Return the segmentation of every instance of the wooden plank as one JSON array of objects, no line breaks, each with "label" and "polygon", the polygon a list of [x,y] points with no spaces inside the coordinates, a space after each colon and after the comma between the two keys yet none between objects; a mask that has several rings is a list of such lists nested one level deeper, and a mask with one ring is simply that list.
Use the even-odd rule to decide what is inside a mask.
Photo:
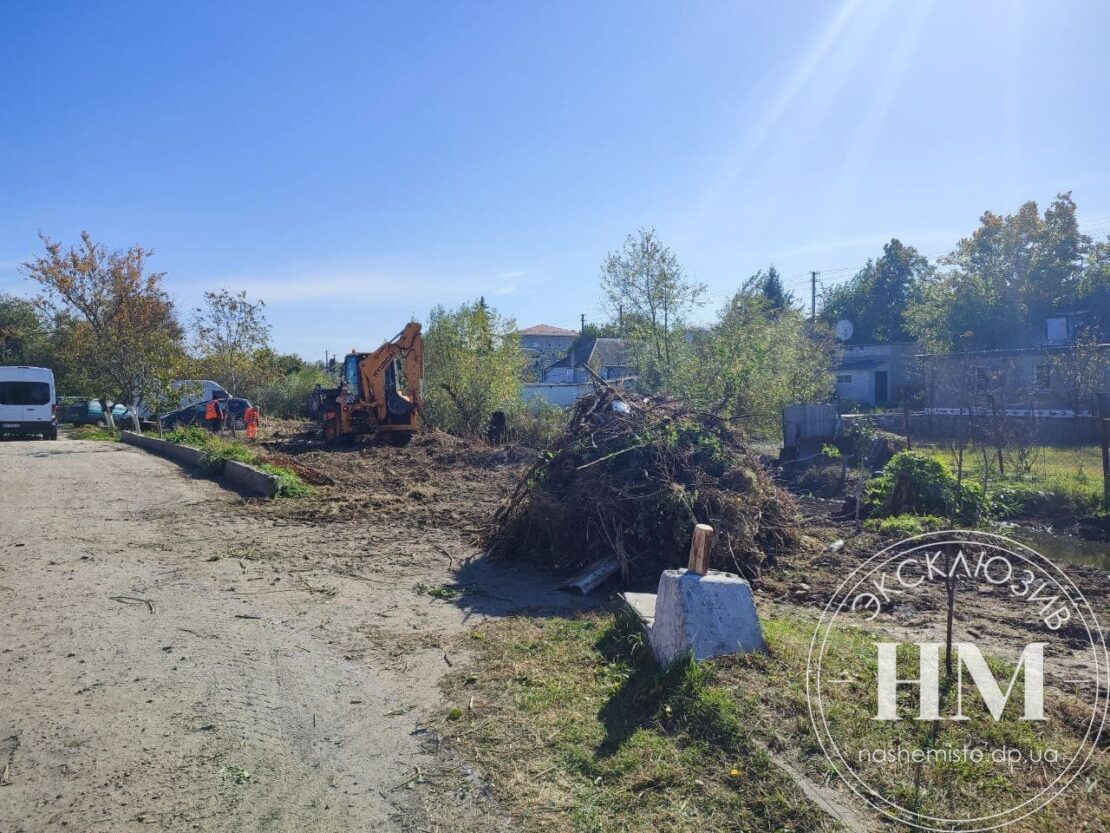
[{"label": "wooden plank", "polygon": [[585,595],[591,592],[619,570],[619,563],[616,556],[611,556],[593,563],[560,585],[555,589],[575,589]]}]

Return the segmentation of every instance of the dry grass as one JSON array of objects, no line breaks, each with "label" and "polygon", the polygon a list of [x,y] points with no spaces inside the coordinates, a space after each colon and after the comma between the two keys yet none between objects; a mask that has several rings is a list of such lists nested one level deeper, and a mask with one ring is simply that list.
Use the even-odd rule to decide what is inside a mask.
[{"label": "dry grass", "polygon": [[[470,634],[476,663],[447,682],[448,706],[436,725],[446,744],[478,765],[503,809],[528,831],[815,831],[839,828],[807,799],[781,768],[785,762],[820,785],[831,771],[811,729],[805,695],[805,663],[816,617],[812,610],[772,604],[763,616],[770,652],[659,671],[650,662],[642,636],[624,617],[606,614],[567,618],[516,618],[485,625]],[[949,809],[952,801],[985,809],[1007,806],[1039,782],[1038,772],[1018,772],[1002,778],[997,770],[955,765],[935,771],[914,798],[922,809]],[[1039,832],[1106,830],[1110,824],[1110,800],[1104,791],[1083,786],[1110,780],[1110,769],[1100,754],[1070,792],[1043,811],[1007,829]],[[1066,708],[1055,712],[1051,730],[1017,722],[948,724],[942,742],[978,736],[982,742],[1065,747],[1075,742]],[[923,740],[908,730],[901,735],[872,719],[873,696],[861,682],[845,687],[832,706],[863,744],[880,747]],[[872,654],[875,634],[855,628],[836,636],[832,650],[844,655]],[[871,772],[904,798],[913,793],[913,783],[904,771]],[[879,818],[830,777],[845,803],[864,817]],[[1004,664],[992,662],[1001,679]]]}]

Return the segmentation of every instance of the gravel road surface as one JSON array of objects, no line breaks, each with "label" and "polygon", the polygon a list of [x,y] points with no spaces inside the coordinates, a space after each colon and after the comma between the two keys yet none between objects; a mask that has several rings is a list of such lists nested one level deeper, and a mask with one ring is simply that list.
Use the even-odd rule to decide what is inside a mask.
[{"label": "gravel road surface", "polygon": [[[0,442],[0,831],[298,831],[399,830],[498,826],[474,778],[435,750],[434,738],[420,728],[420,716],[438,704],[437,679],[458,664],[458,633],[472,617],[503,613],[515,607],[509,598],[542,605],[544,596],[473,567],[467,580],[495,587],[479,611],[420,591],[452,579],[458,559],[415,559],[398,547],[378,550],[324,528],[285,523],[243,509],[252,504],[208,479],[192,476],[165,460],[119,444],[62,440],[55,442]],[[323,562],[331,551],[346,553],[348,565],[358,549],[368,564],[361,572],[329,570]]]}]

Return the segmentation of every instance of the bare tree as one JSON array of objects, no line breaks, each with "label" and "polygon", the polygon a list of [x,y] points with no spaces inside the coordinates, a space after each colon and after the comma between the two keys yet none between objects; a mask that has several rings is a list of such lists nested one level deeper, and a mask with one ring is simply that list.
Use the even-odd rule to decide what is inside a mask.
[{"label": "bare tree", "polygon": [[1076,418],[1075,423],[1078,432],[1080,424],[1079,415],[1085,408],[1095,412],[1095,401],[1110,364],[1110,356],[1104,348],[1100,347],[1096,335],[1088,329],[1083,331],[1062,353],[1055,357],[1052,363],[1052,372],[1057,378],[1057,382]]}]

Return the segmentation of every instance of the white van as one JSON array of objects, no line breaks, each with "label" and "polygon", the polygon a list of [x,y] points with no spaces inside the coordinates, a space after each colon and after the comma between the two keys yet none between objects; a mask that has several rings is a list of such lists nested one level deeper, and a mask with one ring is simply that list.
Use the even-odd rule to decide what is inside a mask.
[{"label": "white van", "polygon": [[212,399],[227,399],[231,396],[223,386],[216,382],[208,380],[173,380],[170,387],[182,394],[178,408],[184,408],[190,405],[208,401]]},{"label": "white van", "polygon": [[0,435],[39,435],[46,439],[57,440],[57,403],[54,377],[51,369],[25,366],[0,366]]},{"label": "white van", "polygon": [[[176,407],[170,407],[172,411],[202,402],[206,402],[213,398],[220,399],[229,399],[231,394],[218,383],[208,380],[171,380],[170,385],[171,390],[180,394],[180,398]],[[141,418],[150,419],[154,414],[152,408],[140,401],[137,406],[137,410]]]}]

